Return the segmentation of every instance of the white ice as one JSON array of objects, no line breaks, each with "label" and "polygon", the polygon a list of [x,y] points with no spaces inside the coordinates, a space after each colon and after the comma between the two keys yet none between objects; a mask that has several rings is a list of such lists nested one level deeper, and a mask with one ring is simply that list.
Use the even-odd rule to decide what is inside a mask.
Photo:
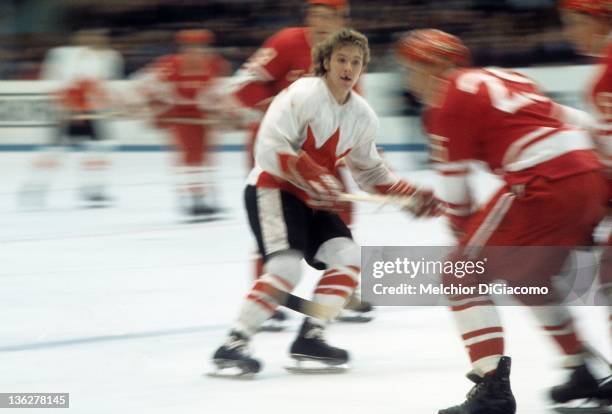
[{"label": "white ice", "polygon": [[[439,409],[462,401],[471,384],[462,376],[470,367],[447,308],[380,308],[377,320],[367,324],[333,324],[327,333],[331,343],[350,349],[353,368],[346,374],[306,376],[287,373],[282,367],[288,362],[287,352],[300,319],[293,313],[289,332],[258,334],[252,349],[264,362],[264,370],[252,382],[206,378],[211,354],[222,341],[251,282],[251,257],[254,247],[242,207],[244,155],[228,152],[217,156],[220,199],[228,211],[228,220],[201,224],[184,224],[177,213],[169,153],[118,153],[111,181],[117,206],[107,209],[81,209],[76,194],[75,153],[54,181],[46,211],[23,212],[17,209],[15,195],[33,153],[5,153],[1,154],[0,213],[0,392],[70,392],[70,413],[229,413],[304,414],[336,412],[402,414],[436,413]],[[546,388],[565,378],[558,366],[559,354],[549,339],[545,338],[524,308],[508,307],[501,309],[507,331],[507,353],[513,357],[512,383],[521,414],[547,412]],[[374,206],[361,206],[354,235],[363,245],[443,245],[451,242],[442,220],[415,221],[389,207],[378,211]],[[585,336],[607,354],[610,347],[603,308],[576,308]],[[421,171],[407,154],[389,153],[387,157],[399,173],[424,183],[433,181],[431,174]],[[316,272],[308,271],[298,293],[307,295],[316,279]],[[491,183],[481,185],[490,190]]]}]

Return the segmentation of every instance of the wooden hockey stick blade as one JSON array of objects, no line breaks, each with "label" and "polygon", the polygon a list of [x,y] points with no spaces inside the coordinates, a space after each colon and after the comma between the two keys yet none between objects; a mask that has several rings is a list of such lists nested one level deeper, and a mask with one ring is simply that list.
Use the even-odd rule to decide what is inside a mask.
[{"label": "wooden hockey stick blade", "polygon": [[326,320],[330,320],[336,317],[340,310],[329,306],[314,302],[275,288],[271,289],[269,288],[268,294],[271,294],[279,304],[293,310],[318,319]]}]

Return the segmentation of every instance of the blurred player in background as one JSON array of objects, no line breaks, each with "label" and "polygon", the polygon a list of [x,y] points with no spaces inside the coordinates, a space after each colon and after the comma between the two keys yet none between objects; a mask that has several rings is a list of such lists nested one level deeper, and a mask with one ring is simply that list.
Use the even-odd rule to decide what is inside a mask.
[{"label": "blurred player in background", "polygon": [[[255,149],[255,166],[249,175],[245,198],[250,224],[265,262],[266,271],[254,284],[226,341],[214,354],[213,360],[219,369],[238,367],[242,373],[254,373],[260,371],[260,362],[249,355],[247,348],[250,338],[273,313],[279,304],[271,292],[275,290],[290,291],[298,284],[302,272],[301,261],[304,257],[312,267],[325,270],[314,292],[314,301],[340,311],[357,285],[360,271],[360,248],[352,239],[351,232],[337,213],[347,207],[338,197],[346,190],[334,173],[340,159],[344,158],[356,182],[366,191],[410,197],[416,202],[415,215],[436,214],[437,204],[431,192],[420,190],[391,174],[377,153],[375,143],[379,120],[366,101],[353,90],[369,61],[368,41],[363,34],[344,28],[316,46],[313,52],[315,77],[300,79],[281,92],[273,101],[265,115],[258,133]],[[316,361],[331,366],[344,364],[349,360],[348,351],[328,345],[323,336],[325,321],[306,318],[290,350],[291,357],[297,360]]]},{"label": "blurred player in background", "polygon": [[[520,257],[521,269],[496,264],[495,257],[488,257],[487,272],[493,277],[516,269],[517,279],[507,278],[508,282],[520,280],[521,275],[537,275],[538,281],[549,284],[552,277],[559,273],[572,246],[590,245],[593,229],[604,215],[607,190],[599,161],[588,133],[558,118],[569,111],[540,94],[534,82],[519,73],[497,69],[468,69],[469,51],[458,38],[438,30],[427,29],[407,33],[397,45],[397,57],[407,73],[407,86],[426,107],[423,116],[425,128],[431,139],[432,158],[440,174],[441,186],[439,195],[448,205],[448,217],[458,240],[457,255],[480,255],[492,251],[487,246],[569,246],[541,251],[534,248],[528,251],[539,253],[534,258]],[[503,329],[496,309],[488,295],[449,296],[451,308],[474,369],[467,377],[477,384],[462,405],[439,411],[441,414],[513,414],[517,408],[510,386],[510,358],[505,356]],[[531,307],[534,314],[565,355],[566,365],[578,373],[585,372],[586,354],[574,328],[574,322],[567,308],[554,302],[546,302],[547,306]],[[506,183],[483,208],[475,209],[467,179],[471,161],[482,161]],[[553,389],[552,396],[556,402],[600,396],[598,385],[592,376],[579,379],[575,374],[568,382]],[[446,275],[445,281],[456,280],[453,275]],[[508,247],[503,254],[515,251]]]},{"label": "blurred player in background", "polygon": [[184,30],[177,33],[176,38],[179,49],[178,53],[160,57],[134,77],[138,93],[145,98],[157,126],[168,131],[178,152],[177,173],[179,199],[182,210],[195,219],[207,219],[214,218],[219,209],[214,199],[213,172],[210,157],[210,142],[214,129],[212,124],[216,119],[216,111],[220,104],[222,86],[220,77],[228,75],[230,70],[229,62],[209,48],[215,39],[213,33],[207,30]]},{"label": "blurred player in background", "polygon": [[[311,49],[328,36],[345,25],[348,17],[349,5],[347,0],[308,0],[305,12],[305,26],[287,28],[278,32],[265,41],[261,48],[256,51],[237,73],[234,80],[237,85],[237,90],[233,95],[237,105],[243,113],[248,113],[245,118],[253,120],[249,125],[248,160],[250,168],[254,165],[254,147],[260,120],[272,100],[277,94],[296,80],[305,76],[312,76],[312,66]],[[345,320],[368,321],[372,317],[367,315],[372,310],[372,306],[354,298],[350,303],[352,309],[348,309],[341,315]],[[271,329],[279,329],[286,317],[282,311],[277,310],[266,328]],[[254,273],[257,278],[263,273],[263,259],[259,255],[256,259]],[[351,206],[340,214],[346,224],[350,225],[352,221],[352,210]],[[343,181],[343,168],[338,168],[335,173],[337,178]]]},{"label": "blurred player in background", "polygon": [[61,162],[60,155],[66,147],[79,144],[86,150],[81,162],[80,181],[80,196],[85,201],[87,206],[107,206],[110,200],[107,190],[107,174],[110,163],[108,156],[114,145],[107,129],[108,112],[112,110],[114,105],[114,94],[108,81],[121,78],[123,74],[123,61],[119,53],[109,48],[107,33],[102,30],[84,30],[76,33],[72,39],[72,45],[53,49],[48,52],[42,67],[41,80],[56,81],[58,86],[54,96],[60,119],[51,144],[34,161],[33,168],[20,192],[20,203],[27,208],[40,208],[44,206],[46,195],[53,177]]}]

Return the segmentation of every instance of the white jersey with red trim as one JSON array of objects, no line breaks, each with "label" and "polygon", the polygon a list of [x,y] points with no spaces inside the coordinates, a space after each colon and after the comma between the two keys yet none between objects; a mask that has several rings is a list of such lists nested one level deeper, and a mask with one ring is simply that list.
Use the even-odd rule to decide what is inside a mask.
[{"label": "white jersey with red trim", "polygon": [[464,216],[470,214],[472,209],[470,191],[467,182],[470,161],[484,162],[495,173],[503,177],[508,184],[524,184],[537,175],[555,179],[602,168],[593,150],[594,146],[588,133],[563,122],[557,117],[558,106],[548,98],[542,95],[533,81],[519,73],[493,68],[460,70],[452,75],[445,86],[436,105],[428,109],[424,115],[425,125],[431,139],[431,156],[441,174],[442,187],[439,196],[448,203],[450,216]]},{"label": "white jersey with red trim", "polygon": [[286,154],[295,155],[301,150],[306,152],[319,164],[334,173],[340,160],[344,159],[358,185],[365,191],[375,192],[375,186],[393,184],[399,179],[390,172],[376,150],[375,141],[378,131],[378,118],[366,100],[352,90],[347,101],[341,105],[333,97],[324,79],[320,77],[299,79],[275,97],[265,115],[257,136],[255,151],[255,167],[247,178],[248,183],[259,187],[280,188],[290,192],[305,200],[305,193],[284,179],[280,163],[280,155]]},{"label": "white jersey with red trim", "polygon": [[63,102],[72,110],[91,110],[107,106],[109,98],[107,81],[121,79],[123,75],[123,60],[119,53],[111,49],[99,49],[82,46],[67,46],[52,49],[46,54],[41,73],[41,79],[59,81],[61,84],[59,92],[64,97]]}]

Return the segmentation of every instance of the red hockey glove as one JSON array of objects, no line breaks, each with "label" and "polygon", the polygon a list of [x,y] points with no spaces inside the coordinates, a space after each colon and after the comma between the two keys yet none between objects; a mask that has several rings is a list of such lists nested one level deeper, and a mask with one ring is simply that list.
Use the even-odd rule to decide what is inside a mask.
[{"label": "red hockey glove", "polygon": [[432,217],[440,215],[443,210],[443,203],[434,196],[432,191],[428,190],[420,189],[411,185],[403,180],[398,180],[394,185],[379,185],[375,188],[382,194],[405,197],[410,198],[413,202],[409,207],[404,208],[417,217]]},{"label": "red hockey glove", "polygon": [[349,203],[337,200],[340,194],[344,193],[345,189],[342,183],[326,168],[316,163],[306,152],[300,151],[297,156],[287,155],[281,156],[281,168],[285,174],[285,178],[293,184],[305,191],[309,198],[307,202],[311,208],[336,212],[346,211],[349,207]]}]

